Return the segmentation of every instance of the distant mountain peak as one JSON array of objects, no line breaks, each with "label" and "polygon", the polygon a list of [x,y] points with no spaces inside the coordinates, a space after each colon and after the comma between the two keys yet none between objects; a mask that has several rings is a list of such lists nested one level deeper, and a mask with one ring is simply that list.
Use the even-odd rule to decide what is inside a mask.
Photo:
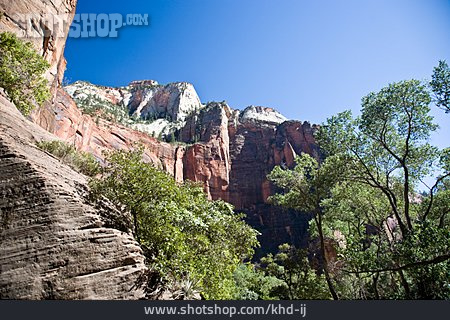
[{"label": "distant mountain peak", "polygon": [[288,120],[287,118],[273,108],[266,107],[260,106],[255,106],[251,105],[243,110],[240,115],[240,118],[242,122],[249,121],[266,122],[276,124],[280,124]]}]

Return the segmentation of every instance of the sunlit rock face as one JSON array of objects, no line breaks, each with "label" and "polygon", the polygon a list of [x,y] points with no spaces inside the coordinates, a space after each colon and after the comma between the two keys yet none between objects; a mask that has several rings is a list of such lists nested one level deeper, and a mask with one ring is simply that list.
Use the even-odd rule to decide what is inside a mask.
[{"label": "sunlit rock face", "polygon": [[61,89],[58,89],[54,105],[41,108],[37,115],[33,120],[42,127],[68,143],[75,146],[79,150],[91,153],[102,162],[105,156],[105,151],[122,149],[129,150],[136,148],[136,144],[145,146],[144,160],[151,162],[160,168],[165,170],[171,174],[179,181],[183,181],[183,169],[182,165],[183,161],[184,147],[164,142],[152,137],[146,133],[138,131],[119,123],[114,123],[103,119],[97,116],[91,116],[83,113],[68,93]]},{"label": "sunlit rock face", "polygon": [[255,122],[259,123],[278,124],[282,123],[289,120],[277,111],[271,108],[264,107],[258,106],[250,106],[241,111],[240,118],[241,122]]},{"label": "sunlit rock face", "polygon": [[[305,246],[308,216],[300,216],[294,212],[275,207],[267,203],[267,198],[277,191],[265,176],[277,165],[293,168],[295,157],[304,151],[318,158],[318,150],[313,134],[316,127],[307,122],[291,121],[272,108],[250,106],[241,111],[232,108],[224,102],[201,103],[192,85],[184,83],[161,85],[153,80],[134,81],[127,86],[118,88],[98,86],[83,82],[78,82],[59,90],[54,106],[50,110],[41,110],[41,116],[35,120],[48,130],[84,151],[93,153],[97,158],[102,159],[104,150],[117,149],[133,149],[137,142],[145,146],[144,158],[173,175],[177,181],[189,180],[201,182],[209,198],[225,200],[233,204],[237,210],[247,213],[248,222],[264,233],[260,238],[264,251],[274,251],[280,243],[287,242]],[[125,121],[117,122],[106,121],[102,113],[86,114],[86,107],[98,105],[107,112],[126,113]]]},{"label": "sunlit rock face", "polygon": [[0,22],[0,31],[9,30],[23,37],[23,32],[12,13],[36,13],[28,22],[36,26],[37,37],[29,39],[37,50],[52,65],[46,76],[51,84],[53,98],[41,108],[35,110],[31,116],[32,121],[52,134],[83,151],[89,152],[103,162],[105,151],[119,149],[130,150],[141,144],[145,147],[144,160],[152,163],[171,174],[179,182],[188,179],[202,183],[207,194],[211,199],[222,199],[230,202],[240,211],[247,213],[247,221],[262,232],[261,240],[263,251],[274,251],[279,243],[288,242],[305,246],[307,217],[270,205],[266,199],[276,191],[266,177],[276,164],[293,168],[295,156],[304,151],[318,158],[318,150],[313,137],[315,126],[306,122],[290,121],[274,109],[260,106],[249,106],[241,111],[232,108],[224,102],[201,103],[193,85],[186,82],[179,82],[163,85],[154,80],[137,80],[121,87],[100,86],[80,81],[61,88],[65,65],[63,54],[69,23],[52,25],[46,23],[43,12],[60,15],[70,22],[75,12],[76,0],[37,1],[27,0],[23,1],[0,1],[0,10],[5,13]]},{"label": "sunlit rock face", "polygon": [[149,85],[134,82],[130,84],[130,90],[132,94],[131,98],[127,106],[132,114],[139,117],[147,118],[151,117],[158,118],[165,118],[173,122],[182,121],[190,114],[201,109],[202,105],[193,85],[185,82],[172,83],[162,86],[155,84]]},{"label": "sunlit rock face", "polygon": [[106,110],[106,112],[120,115],[120,122],[140,131],[145,132],[155,137],[163,137],[167,136],[183,127],[188,116],[202,109],[203,107],[193,85],[185,82],[172,83],[165,85],[159,85],[157,81],[153,80],[132,81],[128,86],[116,88],[96,85],[82,81],[78,81],[65,87],[65,91],[73,98],[79,108],[85,111],[93,111],[93,108]]},{"label": "sunlit rock face", "polygon": [[66,40],[71,22],[75,13],[76,0],[36,0],[14,1],[2,0],[0,3],[0,12],[3,14],[0,20],[0,32],[8,31],[14,33],[19,37],[33,44],[34,48],[50,63],[50,67],[46,74],[53,92],[62,81],[66,65],[66,61],[63,56]]}]

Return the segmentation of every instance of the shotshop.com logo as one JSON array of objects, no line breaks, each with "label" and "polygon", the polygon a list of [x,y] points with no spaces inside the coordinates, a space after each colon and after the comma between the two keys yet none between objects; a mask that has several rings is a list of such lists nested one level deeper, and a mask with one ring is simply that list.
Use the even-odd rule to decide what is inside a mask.
[{"label": "shotshop.com logo", "polygon": [[[119,36],[119,29],[128,26],[149,26],[149,14],[128,14],[124,15],[119,13],[99,13],[83,13],[75,15],[69,29],[68,37],[75,38],[90,38],[99,37],[103,38],[107,37],[111,38],[115,38]],[[53,37],[51,38],[65,37],[68,28],[68,24],[72,15],[68,14],[55,15],[51,14],[38,15],[40,14],[14,14],[9,17],[22,28],[22,32],[21,36],[25,38],[30,38]]]}]

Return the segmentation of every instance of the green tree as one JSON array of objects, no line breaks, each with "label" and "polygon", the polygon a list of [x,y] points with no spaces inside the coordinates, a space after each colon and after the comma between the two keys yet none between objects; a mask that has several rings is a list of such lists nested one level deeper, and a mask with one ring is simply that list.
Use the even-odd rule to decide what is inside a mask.
[{"label": "green tree", "polygon": [[234,300],[269,300],[280,299],[275,292],[277,288],[285,286],[284,281],[273,276],[267,275],[265,271],[249,263],[242,264],[234,271],[234,278],[236,285],[236,290],[233,297]]},{"label": "green tree", "polygon": [[[429,112],[431,97],[425,85],[416,80],[411,80],[392,84],[376,93],[371,93],[362,99],[362,115],[354,120],[348,111],[331,118],[321,128],[317,137],[322,149],[327,157],[326,162],[338,167],[345,166],[346,169],[340,180],[345,183],[334,187],[329,207],[323,202],[329,217],[354,226],[347,229],[346,237],[348,244],[345,254],[347,266],[351,266],[352,270],[346,270],[359,277],[371,275],[375,283],[372,292],[374,297],[381,296],[377,290],[380,277],[401,284],[403,292],[401,297],[417,298],[441,297],[449,294],[448,283],[441,275],[448,275],[448,247],[449,235],[448,226],[437,228],[435,217],[430,213],[435,211],[437,204],[433,198],[443,199],[436,193],[448,176],[448,168],[438,162],[444,152],[429,144],[428,138],[438,128]],[[418,195],[417,188],[424,178],[440,169],[441,174],[422,200]],[[388,285],[384,285],[385,297],[394,297]],[[436,283],[442,284],[439,291],[433,289]],[[431,279],[424,275],[431,274],[437,275]],[[385,226],[391,220],[391,228]],[[448,206],[448,199],[443,207]]]},{"label": "green tree", "polygon": [[150,164],[142,162],[142,149],[131,152],[119,151],[110,153],[106,159],[107,166],[103,170],[102,177],[92,180],[91,187],[94,198],[105,196],[119,207],[123,207],[132,214],[134,221],[134,234],[147,253],[150,265],[162,275],[169,275],[177,280],[190,279],[207,299],[220,299],[231,298],[236,290],[233,275],[234,271],[245,258],[251,257],[254,248],[258,243],[256,239],[257,232],[245,223],[242,215],[234,213],[231,205],[222,201],[209,201],[199,185],[189,182],[180,185],[169,175]]},{"label": "green tree", "polygon": [[177,141],[175,135],[174,131],[173,133],[172,131],[169,136],[166,138],[167,142],[172,143],[176,143]]},{"label": "green tree", "polygon": [[27,43],[17,38],[16,35],[10,32],[4,32],[0,34],[0,85],[5,91],[11,100],[24,115],[28,115],[35,105],[41,105],[50,98],[50,94],[47,81],[43,76],[44,72],[49,68],[48,62],[34,50],[31,43]]},{"label": "green tree", "polygon": [[434,68],[434,70],[430,84],[434,94],[435,101],[437,106],[446,111],[446,113],[450,113],[450,69],[446,61],[439,61],[438,66]]},{"label": "green tree", "polygon": [[362,99],[362,115],[354,121],[348,111],[331,118],[320,130],[318,136],[319,144],[327,156],[334,155],[339,155],[346,163],[351,165],[346,178],[363,183],[380,190],[388,200],[403,235],[412,230],[413,225],[412,220],[418,216],[411,209],[414,187],[425,177],[432,172],[435,164],[439,157],[439,150],[428,143],[429,135],[438,128],[430,114],[430,95],[425,86],[415,79],[392,84],[376,93],[371,93]]},{"label": "green tree", "polygon": [[275,185],[284,190],[284,194],[277,194],[269,198],[270,202],[289,208],[295,209],[302,212],[312,213],[314,225],[313,226],[319,237],[321,258],[323,262],[322,266],[330,293],[334,299],[339,299],[334,286],[327,259],[324,229],[323,222],[324,210],[321,201],[329,196],[331,189],[335,185],[335,180],[338,175],[333,169],[326,165],[320,165],[318,161],[307,154],[303,154],[296,158],[296,167],[292,170],[285,170],[278,166],[267,176]]},{"label": "green tree", "polygon": [[[332,277],[327,275],[328,283],[334,283],[337,294],[343,298],[449,298],[449,229],[447,216],[449,211],[448,185],[449,171],[448,150],[439,150],[428,142],[431,133],[438,129],[430,113],[431,96],[426,86],[415,79],[391,84],[375,93],[371,93],[362,99],[361,117],[353,118],[350,112],[343,112],[327,120],[317,132],[316,138],[325,159],[320,163],[308,156],[302,154],[293,170],[274,169],[270,177],[285,193],[273,197],[276,203],[313,214],[313,222],[321,239],[332,238],[336,241],[335,232],[341,233],[341,245],[337,246],[339,261]],[[416,190],[427,176],[434,175],[440,172],[435,182],[421,197]]]}]

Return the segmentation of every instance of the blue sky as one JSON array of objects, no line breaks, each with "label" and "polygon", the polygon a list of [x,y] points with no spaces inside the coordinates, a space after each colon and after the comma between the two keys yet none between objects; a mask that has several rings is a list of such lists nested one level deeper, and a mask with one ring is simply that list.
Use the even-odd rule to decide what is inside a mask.
[{"label": "blue sky", "polygon": [[[154,79],[162,83],[185,81],[193,83],[202,101],[227,101],[232,107],[241,109],[249,105],[261,105],[275,108],[289,118],[319,123],[338,112],[349,108],[358,114],[361,97],[392,82],[411,78],[428,79],[439,59],[450,61],[450,0],[364,0],[333,1],[279,0],[156,0],[98,1],[78,0],[77,13],[147,13],[150,17],[150,26],[128,26],[120,29],[118,38],[68,39],[65,54],[68,61],[66,76],[70,81],[85,80],[101,85],[120,86],[139,79]],[[433,138],[433,142],[441,147],[447,146],[450,139],[449,116],[438,110],[433,110],[442,129]]]}]

